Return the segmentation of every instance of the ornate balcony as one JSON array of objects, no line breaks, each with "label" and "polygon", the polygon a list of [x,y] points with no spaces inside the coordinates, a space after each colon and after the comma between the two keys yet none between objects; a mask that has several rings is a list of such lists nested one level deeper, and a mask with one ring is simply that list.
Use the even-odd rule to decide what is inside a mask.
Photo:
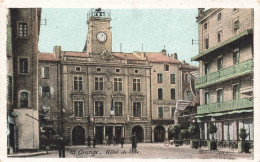
[{"label": "ornate balcony", "polygon": [[93,116],[93,122],[96,123],[105,123],[103,124],[112,123],[127,123],[127,116],[110,116],[112,117],[108,116]]},{"label": "ornate balcony", "polygon": [[216,72],[212,73],[208,75],[202,76],[196,79],[195,88],[204,88],[211,85],[231,79],[235,78],[248,74],[253,73],[253,60],[248,60],[238,64],[236,64],[227,68],[220,70]]},{"label": "ornate balcony", "polygon": [[242,99],[231,100],[218,103],[214,103],[200,106],[197,108],[197,114],[205,114],[210,113],[221,112],[233,110],[242,109],[246,108],[253,107],[254,103],[253,98],[252,100],[241,98]]}]

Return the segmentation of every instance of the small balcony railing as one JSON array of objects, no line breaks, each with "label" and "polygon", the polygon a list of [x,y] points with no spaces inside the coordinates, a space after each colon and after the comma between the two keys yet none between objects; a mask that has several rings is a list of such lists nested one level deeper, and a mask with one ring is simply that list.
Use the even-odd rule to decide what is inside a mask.
[{"label": "small balcony railing", "polygon": [[127,116],[110,116],[112,117],[108,116],[93,116],[93,122],[96,123],[126,123],[127,121]]},{"label": "small balcony railing", "polygon": [[219,82],[221,82],[234,78],[245,75],[251,73],[253,73],[253,60],[248,60],[238,64],[236,64],[227,68],[212,73],[204,76],[202,76],[196,79],[195,88],[204,88],[213,84],[215,84]]},{"label": "small balcony railing", "polygon": [[221,112],[233,110],[246,108],[253,107],[254,102],[252,98],[252,100],[242,98],[240,99],[225,101],[219,103],[215,103],[204,105],[199,106],[197,109],[197,114],[205,114],[210,113]]}]

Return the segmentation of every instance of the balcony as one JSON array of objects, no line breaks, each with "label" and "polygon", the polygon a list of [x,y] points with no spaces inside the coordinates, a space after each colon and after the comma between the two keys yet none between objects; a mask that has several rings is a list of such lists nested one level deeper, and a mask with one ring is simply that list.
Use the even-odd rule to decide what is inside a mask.
[{"label": "balcony", "polygon": [[235,78],[248,74],[253,73],[253,60],[248,60],[238,64],[236,64],[227,68],[220,70],[216,72],[212,73],[208,75],[202,76],[196,79],[195,87],[196,89],[200,88],[204,88],[211,85],[231,79]]},{"label": "balcony", "polygon": [[254,103],[253,99],[251,100],[246,99],[242,98],[242,99],[231,100],[218,103],[214,103],[206,105],[199,106],[197,109],[197,114],[203,114],[210,113],[221,112],[233,110],[242,109],[246,108],[253,107]]},{"label": "balcony", "polygon": [[103,124],[112,123],[127,123],[127,116],[110,116],[112,117],[108,116],[93,116],[93,122],[96,123],[105,123]]}]

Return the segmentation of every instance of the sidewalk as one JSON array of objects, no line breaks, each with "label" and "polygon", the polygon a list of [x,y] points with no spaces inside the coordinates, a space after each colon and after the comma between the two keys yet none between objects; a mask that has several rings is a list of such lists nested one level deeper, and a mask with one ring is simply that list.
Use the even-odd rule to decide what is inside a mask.
[{"label": "sidewalk", "polygon": [[17,157],[28,157],[41,155],[50,154],[56,151],[54,150],[55,151],[50,151],[46,152],[48,151],[35,152],[27,153],[29,152],[21,153],[16,153],[8,155],[6,156],[8,157],[12,157],[10,158]]}]

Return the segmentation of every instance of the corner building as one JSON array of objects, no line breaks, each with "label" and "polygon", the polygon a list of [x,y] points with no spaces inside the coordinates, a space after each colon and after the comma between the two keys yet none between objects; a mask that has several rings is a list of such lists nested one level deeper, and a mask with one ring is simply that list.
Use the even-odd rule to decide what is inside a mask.
[{"label": "corner building", "polygon": [[218,128],[215,138],[222,143],[232,142],[237,143],[239,140],[239,130],[244,127],[249,134],[246,140],[253,142],[254,137],[253,116],[253,59],[254,55],[253,50],[253,43],[254,13],[253,9],[244,9],[240,8],[228,9],[223,9],[209,9],[205,11],[203,9],[199,9],[197,20],[199,28],[199,54],[192,58],[193,61],[199,61],[200,65],[200,77],[196,79],[196,88],[200,90],[200,105],[197,110],[197,118],[200,125],[200,138],[205,140],[209,139],[209,133],[207,129],[208,122],[214,122]]}]

